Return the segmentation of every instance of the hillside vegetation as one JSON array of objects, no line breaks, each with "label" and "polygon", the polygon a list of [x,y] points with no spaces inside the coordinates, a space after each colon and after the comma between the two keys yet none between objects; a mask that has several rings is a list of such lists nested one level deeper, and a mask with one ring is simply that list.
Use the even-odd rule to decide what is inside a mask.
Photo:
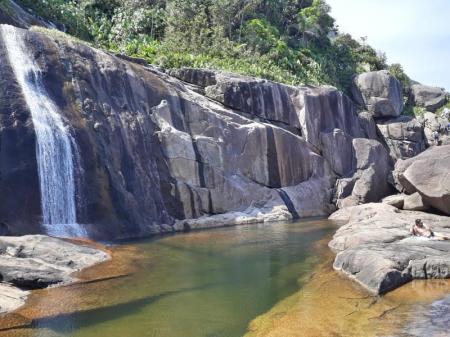
[{"label": "hillside vegetation", "polygon": [[341,34],[330,14],[330,6],[322,0],[110,0],[19,0],[20,4],[32,9],[40,16],[65,25],[68,33],[104,49],[146,59],[150,62],[167,68],[190,67],[203,67],[221,69],[270,79],[290,84],[330,84],[345,90],[355,73],[389,68],[407,87],[409,80],[400,65],[388,66],[384,54],[377,52],[362,39],[357,40],[347,34]]}]

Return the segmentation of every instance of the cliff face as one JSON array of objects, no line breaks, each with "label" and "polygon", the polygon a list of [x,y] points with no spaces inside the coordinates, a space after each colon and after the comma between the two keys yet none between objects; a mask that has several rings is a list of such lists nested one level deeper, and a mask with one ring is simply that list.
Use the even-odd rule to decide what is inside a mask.
[{"label": "cliff face", "polygon": [[[78,43],[25,30],[18,30],[31,56],[39,66],[43,84],[49,97],[55,104],[78,148],[75,164],[77,219],[93,237],[131,237],[183,228],[183,220],[232,212],[233,221],[268,221],[329,214],[333,209],[332,199],[335,181],[342,178],[352,180],[339,198],[351,197],[356,202],[376,201],[388,193],[388,186],[383,186],[373,177],[390,171],[392,165],[386,146],[377,141],[376,126],[371,116],[358,115],[352,101],[332,87],[292,87],[263,80],[212,71],[188,69],[167,74],[139,62],[132,62]],[[0,41],[0,140],[0,221],[13,233],[42,232],[42,217],[36,159],[36,139],[30,112],[11,67],[2,35]],[[368,145],[368,154],[359,150],[361,142]],[[377,193],[367,192],[377,183]],[[355,185],[360,189],[356,195],[352,195]],[[191,227],[196,221],[187,222]]]}]

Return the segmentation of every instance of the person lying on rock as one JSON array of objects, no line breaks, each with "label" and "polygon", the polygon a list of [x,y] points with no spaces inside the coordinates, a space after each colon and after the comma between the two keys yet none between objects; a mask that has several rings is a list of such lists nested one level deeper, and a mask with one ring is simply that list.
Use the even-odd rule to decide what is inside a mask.
[{"label": "person lying on rock", "polygon": [[411,226],[410,231],[413,236],[429,238],[434,238],[438,240],[450,240],[450,237],[439,233],[434,232],[429,226],[423,223],[421,219],[415,219],[415,224]]}]

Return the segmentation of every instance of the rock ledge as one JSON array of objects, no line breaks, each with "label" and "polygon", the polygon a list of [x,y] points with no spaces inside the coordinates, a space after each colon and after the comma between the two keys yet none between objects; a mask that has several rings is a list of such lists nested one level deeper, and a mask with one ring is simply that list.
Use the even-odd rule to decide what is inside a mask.
[{"label": "rock ledge", "polygon": [[334,269],[341,271],[347,276],[357,281],[371,292],[378,294],[384,294],[414,279],[439,279],[450,278],[450,241],[440,241],[433,239],[411,237],[409,233],[410,226],[417,217],[432,227],[433,231],[450,235],[450,218],[426,213],[410,211],[401,211],[391,205],[371,203],[342,209],[332,215],[329,219],[348,222],[338,230],[329,245],[337,254],[333,265]]},{"label": "rock ledge", "polygon": [[29,290],[70,283],[77,280],[71,275],[75,272],[106,260],[109,258],[108,254],[100,250],[59,239],[41,235],[29,235],[20,237],[0,237],[0,313],[13,311],[24,304]]}]

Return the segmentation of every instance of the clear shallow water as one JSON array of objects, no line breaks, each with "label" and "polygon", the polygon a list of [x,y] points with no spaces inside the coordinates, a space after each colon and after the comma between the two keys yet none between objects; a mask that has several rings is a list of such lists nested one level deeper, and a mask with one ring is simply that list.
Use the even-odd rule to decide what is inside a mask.
[{"label": "clear shallow water", "polygon": [[[317,242],[331,235],[335,228],[328,222],[314,221],[305,223],[258,225],[244,226],[178,235],[133,244],[133,259],[124,261],[136,265],[137,272],[128,277],[107,281],[44,291],[33,296],[27,308],[20,312],[23,328],[5,331],[0,336],[60,336],[89,337],[93,336],[124,337],[128,336],[189,337],[235,337],[244,335],[250,321],[271,308],[274,304],[298,290],[301,285],[300,277],[309,275],[320,259],[315,255]],[[0,326],[7,326],[0,321]]]},{"label": "clear shallow water", "polygon": [[[423,336],[435,337],[448,336],[450,311],[450,281],[436,280],[412,282],[380,298],[372,296],[352,282],[333,271],[331,267],[334,256],[326,246],[335,228],[325,220],[292,224],[254,225],[176,235],[153,240],[115,246],[112,251],[114,257],[112,261],[83,272],[81,276],[85,281],[114,276],[120,277],[98,282],[90,282],[34,292],[25,307],[13,314],[0,318],[0,337],[93,337],[114,336],[201,337],[287,337],[371,336],[400,337]],[[135,272],[124,277],[130,270]]]}]

